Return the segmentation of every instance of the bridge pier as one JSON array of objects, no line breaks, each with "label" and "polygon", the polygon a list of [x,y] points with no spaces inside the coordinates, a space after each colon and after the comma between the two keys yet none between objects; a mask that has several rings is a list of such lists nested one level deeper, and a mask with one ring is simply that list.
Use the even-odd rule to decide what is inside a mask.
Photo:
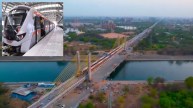
[{"label": "bridge pier", "polygon": [[92,75],[91,68],[91,53],[89,51],[88,56],[88,80],[91,81],[92,80],[92,76],[91,73]]},{"label": "bridge pier", "polygon": [[79,77],[80,73],[80,68],[81,70],[80,63],[80,55],[79,51],[75,52],[77,53],[77,73],[76,73]]}]

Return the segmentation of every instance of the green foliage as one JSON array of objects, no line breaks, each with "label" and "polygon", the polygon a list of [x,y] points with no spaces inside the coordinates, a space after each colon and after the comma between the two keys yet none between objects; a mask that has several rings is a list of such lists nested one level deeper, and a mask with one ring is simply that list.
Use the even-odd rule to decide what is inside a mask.
[{"label": "green foliage", "polygon": [[143,103],[142,106],[142,108],[152,108],[152,105],[148,103]]},{"label": "green foliage", "polygon": [[156,97],[158,92],[157,91],[155,88],[151,88],[150,90],[150,94],[148,94],[152,97]]},{"label": "green foliage", "polygon": [[189,77],[185,79],[185,83],[188,88],[193,88],[193,77],[191,77],[193,76]]},{"label": "green foliage", "polygon": [[[154,88],[150,88],[149,95],[146,95],[142,96],[141,101],[141,107],[144,108],[152,108],[156,107],[161,108],[193,108],[193,89],[186,89],[188,88],[192,88],[193,86],[193,77],[189,77],[183,82],[185,83],[180,83],[168,84],[163,87],[160,91]],[[156,78],[155,78],[154,82],[158,84],[159,83],[163,83],[165,79],[158,77]],[[183,85],[185,84],[186,86]],[[154,87],[153,85],[152,87]]]},{"label": "green foliage", "polygon": [[103,38],[97,35],[99,34],[95,33],[88,33],[81,35],[77,36],[79,35],[76,35],[76,33],[70,33],[68,34],[69,36],[65,39],[69,41],[69,42],[74,41],[81,41],[86,43],[89,42],[95,45],[101,46],[102,49],[111,49],[114,45],[116,40],[115,39],[111,39]]},{"label": "green foliage", "polygon": [[190,27],[189,30],[185,30],[183,29],[184,27],[182,22],[182,25],[172,28],[169,26],[167,25],[170,24],[168,23],[176,25],[174,24],[177,22],[173,21],[169,22],[166,20],[164,22],[164,20],[158,24],[149,35],[150,36],[146,38],[139,43],[134,49],[135,50],[144,50],[148,51],[149,50],[153,50],[157,51],[158,54],[169,55],[193,55],[193,48],[190,47],[193,46],[193,40],[192,42],[193,36],[193,26]]},{"label": "green foliage", "polygon": [[160,100],[159,103],[161,108],[192,108],[193,104],[193,91],[191,90],[180,90],[175,92],[173,91],[162,91],[160,94],[160,98],[159,96]]},{"label": "green foliage", "polygon": [[85,106],[85,108],[94,108],[94,106],[93,102],[89,101]]},{"label": "green foliage", "polygon": [[83,104],[84,103],[79,104],[78,108],[94,108],[94,105],[92,101],[88,101],[87,103]]},{"label": "green foliage", "polygon": [[193,98],[189,98],[191,97],[185,99],[185,103],[188,108],[193,108]]},{"label": "green foliage", "polygon": [[161,98],[160,99],[160,104],[161,108],[172,108],[172,100],[168,97],[163,97]]},{"label": "green foliage", "polygon": [[157,105],[158,101],[157,103],[157,99],[154,99],[153,97],[146,95],[144,95],[144,97],[143,95],[141,99],[142,103],[142,107],[145,108],[151,108]]},{"label": "green foliage", "polygon": [[153,77],[149,77],[147,80],[148,85],[152,85],[153,83],[153,79],[154,81]]}]

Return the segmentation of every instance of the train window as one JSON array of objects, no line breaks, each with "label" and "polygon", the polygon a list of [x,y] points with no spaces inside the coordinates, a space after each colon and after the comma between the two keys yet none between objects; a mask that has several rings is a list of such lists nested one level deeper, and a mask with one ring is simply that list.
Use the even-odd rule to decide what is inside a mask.
[{"label": "train window", "polygon": [[8,20],[7,20],[6,24],[11,25],[18,26],[16,25],[22,26],[23,23],[25,19],[26,15],[27,14],[11,14],[7,16]]},{"label": "train window", "polygon": [[49,31],[49,21],[47,20],[45,20],[45,27],[46,35]]},{"label": "train window", "polygon": [[19,30],[23,24],[24,21],[26,17],[26,13],[20,13],[18,14],[10,14],[6,16],[6,20],[4,21],[6,21],[4,26],[5,32],[5,34],[10,34],[6,36],[4,37],[10,40],[16,40],[17,38],[16,37],[16,33],[20,31]]},{"label": "train window", "polygon": [[17,9],[13,10],[9,13],[12,14],[25,13],[26,13],[30,10]]}]

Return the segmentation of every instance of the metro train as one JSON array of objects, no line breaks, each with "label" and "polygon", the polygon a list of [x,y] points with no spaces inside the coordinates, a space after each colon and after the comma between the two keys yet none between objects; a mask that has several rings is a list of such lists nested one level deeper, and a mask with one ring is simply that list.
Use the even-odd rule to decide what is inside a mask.
[{"label": "metro train", "polygon": [[[91,71],[93,71],[97,69],[99,68],[97,67],[100,67],[103,63],[107,61],[114,55],[120,52],[123,48],[123,46],[120,46],[112,50],[106,54],[104,55],[96,61],[91,64]],[[81,71],[81,74],[87,73],[86,72],[88,69],[88,67],[86,67]],[[78,74],[77,77],[81,75],[79,74]]]},{"label": "metro train", "polygon": [[3,41],[2,54],[4,56],[11,56],[25,53],[29,50],[50,32],[55,28],[55,24],[40,13],[33,8],[27,6],[21,5],[20,5],[11,9],[7,14],[4,21],[2,41]]}]

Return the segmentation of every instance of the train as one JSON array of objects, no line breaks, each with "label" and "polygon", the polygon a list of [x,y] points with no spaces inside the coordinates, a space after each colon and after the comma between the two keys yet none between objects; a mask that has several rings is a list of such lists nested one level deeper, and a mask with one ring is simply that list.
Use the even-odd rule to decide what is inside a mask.
[{"label": "train", "polygon": [[55,27],[55,24],[47,18],[33,8],[23,5],[18,5],[10,10],[6,15],[3,26],[3,33],[2,40],[3,44],[2,49],[2,55],[5,56],[11,56],[23,54],[27,52],[29,50],[42,39],[48,35]]},{"label": "train", "polygon": [[[111,59],[112,56],[122,51],[123,47],[123,45],[122,45],[118,47],[105,54],[96,61],[91,64],[91,71],[97,70],[101,65],[102,67],[102,64],[110,59]],[[88,67],[86,67],[80,72],[82,73],[77,74],[77,78],[78,77],[83,74],[84,74],[88,71]]]}]

